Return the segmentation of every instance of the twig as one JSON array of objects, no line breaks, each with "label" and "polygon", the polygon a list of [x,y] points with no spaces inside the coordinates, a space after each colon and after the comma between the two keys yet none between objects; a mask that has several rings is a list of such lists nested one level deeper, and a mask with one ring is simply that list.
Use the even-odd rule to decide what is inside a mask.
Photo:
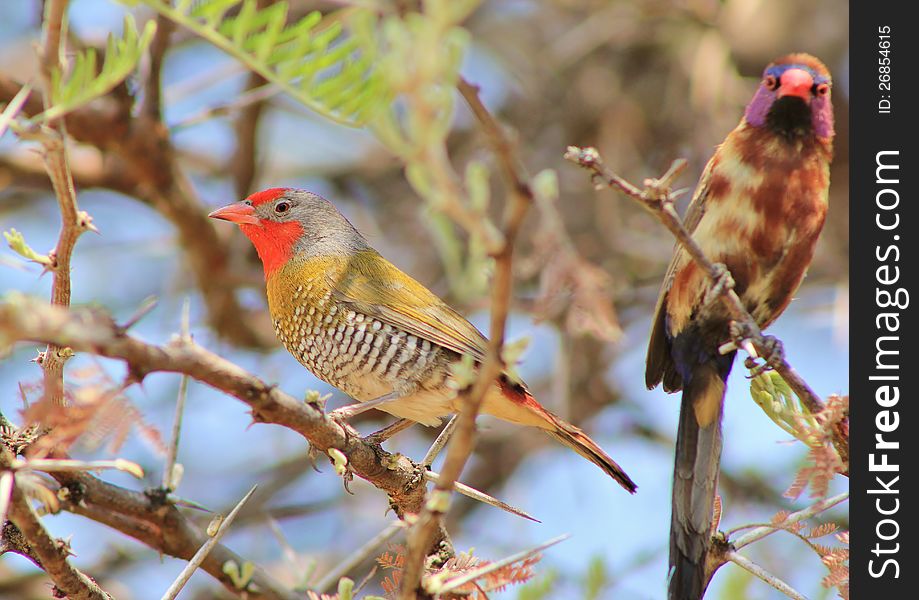
[{"label": "twig", "polygon": [[808,519],[845,501],[849,498],[849,492],[845,492],[831,498],[822,500],[806,508],[791,514],[778,524],[759,526],[732,541],[729,539],[731,534],[743,528],[735,528],[725,533],[721,539],[717,539],[710,553],[706,563],[706,573],[709,580],[719,568],[728,562],[734,562],[785,594],[792,598],[804,598],[785,583],[746,558],[736,553],[741,549],[778,531],[785,530],[786,526]]},{"label": "twig", "polygon": [[276,540],[281,548],[283,557],[288,564],[293,575],[298,575],[299,568],[297,551],[292,547],[285,537],[280,525],[274,517],[269,514],[262,518],[271,530]]},{"label": "twig", "polygon": [[147,373],[158,371],[182,373],[238,398],[250,406],[255,421],[283,425],[301,434],[315,447],[323,452],[335,447],[348,457],[348,463],[354,472],[388,494],[400,518],[405,514],[419,512],[423,504],[424,488],[417,479],[417,467],[406,457],[389,455],[361,439],[354,431],[331,419],[315,408],[261,381],[236,365],[187,340],[175,339],[168,345],[160,346],[145,343],[125,333],[108,317],[98,311],[82,310],[68,311],[14,295],[0,304],[0,338],[11,341],[15,340],[58,343],[72,348],[126,361],[133,379],[140,382]]},{"label": "twig", "polygon": [[490,136],[494,152],[505,167],[505,176],[509,178],[509,197],[505,209],[503,229],[500,242],[493,246],[492,252],[495,262],[491,299],[490,337],[486,357],[482,362],[474,385],[460,394],[460,411],[456,427],[438,480],[416,522],[412,527],[407,538],[405,564],[397,598],[408,600],[416,597],[423,574],[425,561],[449,504],[447,500],[466,463],[474,448],[475,440],[475,420],[485,395],[503,369],[502,353],[513,279],[512,268],[513,246],[524,217],[534,197],[524,178],[519,175],[511,155],[510,144],[506,143],[502,132],[479,99],[476,88],[462,81],[459,90]]},{"label": "twig", "polygon": [[735,550],[739,550],[748,545],[783,529],[778,525],[788,525],[811,518],[822,512],[827,510],[845,501],[849,498],[849,492],[844,492],[828,499],[822,500],[806,508],[791,514],[779,524],[775,526],[770,525],[759,527],[735,539],[731,544]]},{"label": "twig", "polygon": [[143,479],[143,469],[135,463],[124,459],[86,461],[67,459],[53,459],[31,458],[27,460],[14,460],[11,464],[12,469],[18,471],[41,471],[49,473],[58,472],[69,472],[92,471],[108,469],[114,469],[129,473],[139,479]]},{"label": "twig", "polygon": [[121,330],[126,331],[130,329],[154,309],[158,303],[156,296],[151,295],[144,299],[134,313],[121,325]]},{"label": "twig", "polygon": [[369,540],[357,550],[323,576],[313,587],[315,591],[324,592],[334,585],[344,576],[360,565],[373,554],[387,541],[405,527],[401,521],[395,521],[387,526],[379,533]]},{"label": "twig", "polygon": [[449,440],[452,435],[457,423],[458,415],[453,415],[450,419],[445,427],[441,431],[421,461],[422,467],[429,467],[433,462]]},{"label": "twig", "polygon": [[243,198],[253,191],[251,188],[256,175],[258,152],[257,138],[259,122],[270,97],[278,92],[274,85],[266,88],[264,78],[251,71],[246,82],[245,92],[233,103],[239,108],[239,113],[234,125],[234,131],[236,138],[236,147],[229,164],[233,176],[236,194],[239,198]]},{"label": "twig", "polygon": [[[14,482],[12,486],[9,510],[9,518],[17,528],[29,545],[29,553],[50,578],[61,593],[75,600],[112,600],[110,595],[101,589],[94,581],[71,565],[68,559],[70,553],[68,545],[52,538],[45,529],[26,495]],[[9,468],[15,460],[11,452],[4,447],[0,447],[0,467]]]},{"label": "twig", "polygon": [[[235,292],[241,284],[228,242],[219,236],[178,161],[168,130],[141,114],[135,118],[129,97],[112,93],[107,109],[92,105],[78,109],[64,117],[68,133],[76,141],[96,147],[106,157],[107,165],[101,172],[94,167],[85,172],[78,172],[86,186],[102,186],[133,197],[157,210],[175,227],[186,264],[194,276],[206,307],[209,323],[220,336],[237,345],[254,348],[272,347],[276,341],[267,319],[257,312],[246,310],[239,302]],[[9,160],[8,155],[0,158],[0,166],[11,166],[20,177],[25,176],[32,182],[39,183],[30,164],[25,164],[20,160]],[[20,84],[0,73],[0,103],[11,99],[22,89]],[[43,102],[33,94],[24,104],[22,111],[27,117],[43,112]]]},{"label": "twig", "polygon": [[171,437],[171,441],[168,447],[162,482],[163,489],[173,491],[178,485],[177,477],[175,472],[178,448],[180,438],[181,428],[187,394],[188,384],[189,378],[187,374],[181,377],[177,398]]},{"label": "twig", "polygon": [[[107,483],[87,473],[51,473],[69,494],[62,502],[62,508],[110,527],[163,554],[189,561],[207,540],[208,536],[190,521],[171,503],[165,503],[155,495],[133,491]],[[200,567],[232,592],[239,593],[234,581],[222,568],[228,563],[245,564],[247,560],[218,543]],[[252,585],[247,593],[248,600],[296,600],[300,597],[276,581],[261,568],[257,567],[252,576]]]},{"label": "twig", "polygon": [[249,491],[236,505],[226,517],[221,520],[216,532],[205,542],[162,596],[162,600],[174,600],[194,572],[199,567],[210,552],[218,543],[220,539],[226,532],[242,507],[258,487],[254,485]]},{"label": "twig", "polygon": [[[453,483],[455,491],[469,498],[500,509],[510,513],[538,523],[542,522],[524,511],[495,498],[461,482],[457,481]],[[440,475],[434,471],[425,470],[424,475],[425,479],[436,484],[440,479]]]},{"label": "twig", "polygon": [[746,570],[793,600],[807,600],[805,596],[795,590],[789,585],[777,577],[745,557],[734,552],[729,551],[725,554],[727,560],[736,564]]},{"label": "twig", "polygon": [[[86,231],[95,230],[87,213],[79,211],[67,157],[65,124],[62,119],[51,120],[47,135],[42,136],[46,169],[57,197],[62,219],[62,226],[53,255],[51,303],[56,305],[69,306],[71,294],[70,263],[73,249],[79,236]],[[52,73],[61,65],[61,33],[68,0],[50,0],[46,3],[43,26],[45,38],[40,57],[44,109],[50,109],[52,104]],[[64,405],[63,366],[69,355],[65,348],[53,344],[48,346],[41,362],[44,375],[45,396],[55,405]]]},{"label": "twig", "polygon": [[32,90],[32,84],[25,84],[10,101],[0,115],[0,139],[4,135],[9,125],[22,108],[29,96]]},{"label": "twig", "polygon": [[[596,149],[570,146],[564,157],[588,170],[606,186],[611,187],[638,201],[660,219],[695,263],[699,265],[712,283],[716,281],[721,272],[708,258],[683,225],[673,205],[674,195],[671,191],[673,181],[685,169],[686,161],[681,159],[673,162],[669,169],[661,178],[646,180],[644,189],[640,189],[619,176],[606,167]],[[760,356],[769,356],[770,349],[756,322],[746,309],[736,292],[725,285],[721,293],[721,299],[735,321],[744,325],[745,337],[750,340]],[[818,415],[826,405],[784,359],[775,365],[775,369],[796,393],[811,414]]]},{"label": "twig", "polygon": [[161,77],[163,60],[170,43],[170,37],[175,27],[174,22],[162,15],[157,15],[156,30],[149,49],[149,55],[150,63],[144,86],[144,97],[141,109],[141,114],[152,122],[160,122],[162,118],[161,104],[162,100],[162,92]]}]

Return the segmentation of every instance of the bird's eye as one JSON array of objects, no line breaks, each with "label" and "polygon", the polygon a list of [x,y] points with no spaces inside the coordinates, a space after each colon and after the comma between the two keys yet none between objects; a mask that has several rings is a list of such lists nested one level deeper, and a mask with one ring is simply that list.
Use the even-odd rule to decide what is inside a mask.
[{"label": "bird's eye", "polygon": [[822,83],[815,86],[815,91],[816,95],[821,96],[826,96],[829,92],[829,85],[826,83]]},{"label": "bird's eye", "polygon": [[777,89],[778,85],[778,80],[775,76],[771,75],[767,75],[763,80],[763,84],[767,89],[772,90]]},{"label": "bird's eye", "polygon": [[281,214],[287,212],[290,208],[290,203],[286,201],[281,201],[276,204],[274,209],[276,213]]}]

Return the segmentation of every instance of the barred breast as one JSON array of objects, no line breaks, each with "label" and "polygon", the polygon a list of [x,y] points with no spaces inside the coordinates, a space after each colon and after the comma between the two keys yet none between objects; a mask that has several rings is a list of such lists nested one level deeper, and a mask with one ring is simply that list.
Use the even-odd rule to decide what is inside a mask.
[{"label": "barred breast", "polygon": [[342,306],[333,299],[331,291],[322,289],[315,281],[308,280],[292,288],[286,302],[270,302],[272,318],[277,336],[291,354],[320,379],[340,389],[356,400],[363,401],[374,399],[396,391],[405,397],[420,391],[442,389],[449,373],[448,363],[457,359],[453,353],[431,342],[399,330],[392,325]]}]

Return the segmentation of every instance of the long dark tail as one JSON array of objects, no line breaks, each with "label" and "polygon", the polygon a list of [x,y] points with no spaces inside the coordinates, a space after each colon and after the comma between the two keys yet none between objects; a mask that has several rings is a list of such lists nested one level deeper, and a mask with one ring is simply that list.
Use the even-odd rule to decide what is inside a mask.
[{"label": "long dark tail", "polygon": [[703,596],[711,574],[706,572],[706,559],[711,546],[713,510],[722,445],[722,417],[726,375],[716,362],[694,366],[688,382],[684,382],[676,447],[673,483],[670,543],[670,559],[671,573],[668,591],[669,600],[699,600]]}]

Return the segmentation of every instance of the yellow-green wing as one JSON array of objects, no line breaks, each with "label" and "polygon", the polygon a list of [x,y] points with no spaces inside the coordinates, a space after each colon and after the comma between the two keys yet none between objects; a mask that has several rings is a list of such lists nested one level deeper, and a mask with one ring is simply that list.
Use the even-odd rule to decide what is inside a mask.
[{"label": "yellow-green wing", "polygon": [[[675,370],[670,353],[670,343],[665,332],[666,320],[666,299],[677,270],[685,258],[685,251],[677,244],[671,261],[665,275],[658,298],[652,325],[646,361],[646,385],[650,390],[663,381],[664,390],[670,392],[681,389],[682,383],[680,376]],[[710,178],[718,153],[717,149],[713,156],[706,165],[683,220],[684,227],[689,233],[693,233],[705,213],[705,202],[708,195]]]},{"label": "yellow-green wing", "polygon": [[335,298],[355,311],[396,327],[401,330],[464,355],[468,355],[477,361],[484,360],[487,349],[487,339],[468,321],[425,287],[400,270],[372,249],[355,254],[349,266],[337,280],[330,282]]}]

